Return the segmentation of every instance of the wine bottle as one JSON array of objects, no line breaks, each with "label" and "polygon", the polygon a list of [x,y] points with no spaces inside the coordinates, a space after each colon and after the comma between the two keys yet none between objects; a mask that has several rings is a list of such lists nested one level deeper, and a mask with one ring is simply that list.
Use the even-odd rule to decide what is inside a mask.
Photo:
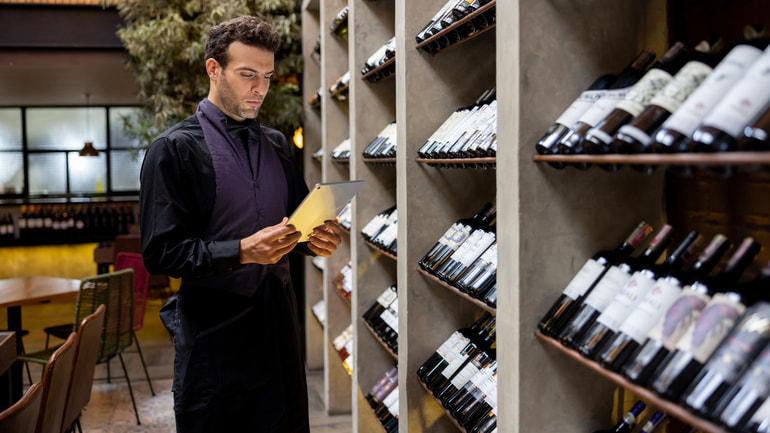
[{"label": "wine bottle", "polygon": [[735,383],[728,389],[720,400],[714,413],[719,414],[719,422],[732,431],[743,431],[751,418],[770,394],[770,349],[766,344],[764,348]]},{"label": "wine bottle", "polygon": [[693,412],[707,418],[713,414],[719,400],[762,350],[770,341],[770,302],[761,301],[748,308],[746,312],[702,368],[684,395],[684,405]]},{"label": "wine bottle", "polygon": [[484,294],[480,294],[479,297],[481,299],[488,305],[496,309],[497,289],[497,284],[495,280],[490,287],[486,291]]},{"label": "wine bottle", "polygon": [[397,301],[397,289],[395,285],[392,285],[380,294],[376,301],[362,316],[366,323],[373,327],[378,323],[378,319],[381,313],[390,306],[391,303]]},{"label": "wine bottle", "polygon": [[[649,149],[653,152],[663,153],[682,152],[687,150],[687,142],[706,114],[718,103],[734,84],[742,78],[749,66],[757,60],[763,54],[762,50],[767,46],[768,39],[762,40],[747,34],[742,41],[730,50],[722,61],[717,65],[709,76],[703,81],[671,116],[666,119],[659,129],[652,134],[653,139]],[[747,27],[747,31],[752,31],[753,27]]]},{"label": "wine bottle", "polygon": [[770,105],[770,76],[767,72],[770,68],[770,46],[764,52],[747,70],[745,74],[704,118],[701,124],[693,133],[692,138],[688,145],[688,150],[696,152],[716,152],[733,151],[737,141],[744,127],[753,123]]},{"label": "wine bottle", "polygon": [[535,146],[537,153],[543,155],[555,154],[558,153],[558,143],[569,131],[571,126],[575,124],[578,120],[580,115],[589,109],[594,102],[600,98],[603,93],[602,91],[610,87],[617,79],[617,75],[611,74],[604,74],[596,79],[573,101],[547,130],[543,136],[539,139]]},{"label": "wine bottle", "polygon": [[493,357],[497,354],[493,348],[486,352],[492,357],[489,361],[481,370],[476,373],[455,393],[449,396],[443,404],[445,409],[451,414],[453,418],[456,418],[456,409],[461,406],[470,399],[481,383],[494,374],[497,370],[497,360]]},{"label": "wine bottle", "polygon": [[482,328],[478,334],[472,337],[464,347],[456,346],[454,352],[447,357],[449,361],[441,370],[440,374],[436,375],[433,379],[425,383],[426,387],[435,395],[448,386],[455,374],[480,350],[485,350],[491,346],[495,340],[496,318],[492,317]]},{"label": "wine bottle", "polygon": [[389,394],[398,382],[397,366],[395,366],[387,371],[385,375],[373,386],[370,392],[366,394],[365,398],[369,404],[371,408],[376,410],[382,403],[382,399]]},{"label": "wine bottle", "polygon": [[487,288],[495,282],[497,266],[497,240],[469,267],[467,272],[460,278],[456,281],[455,286],[462,291],[475,298]]},{"label": "wine bottle", "polygon": [[664,225],[640,256],[626,257],[613,264],[595,285],[572,317],[555,337],[565,346],[574,348],[584,333],[631,279],[633,273],[643,267],[655,263],[670,242],[673,233],[671,225]]},{"label": "wine bottle", "polygon": [[475,376],[481,372],[495,360],[496,355],[496,351],[493,343],[490,347],[484,350],[479,350],[472,359],[463,366],[446,385],[435,392],[434,395],[445,407],[449,407],[449,402],[454,400],[465,386]]},{"label": "wine bottle", "polygon": [[646,384],[653,371],[657,368],[668,353],[674,349],[677,342],[686,330],[695,320],[710,299],[709,286],[715,287],[704,282],[731,245],[727,238],[721,234],[717,234],[703,251],[691,268],[677,277],[685,286],[680,295],[648,333],[647,338],[644,343],[623,367],[623,374],[631,381],[642,385]]},{"label": "wine bottle", "polygon": [[600,121],[586,133],[584,146],[587,153],[594,154],[605,154],[614,152],[612,145],[613,137],[619,128],[641,113],[644,108],[648,105],[652,97],[671,81],[674,75],[682,66],[688,49],[680,42],[676,42],[647,72],[605,118]]},{"label": "wine bottle", "polygon": [[614,138],[613,144],[615,152],[625,154],[650,152],[652,139],[650,135],[674,112],[678,109],[687,97],[710,75],[723,56],[721,39],[715,39],[705,40],[698,44],[688,57],[686,62],[673,77],[670,82],[653,96],[646,108],[629,122],[621,127]]},{"label": "wine bottle", "polygon": [[641,401],[637,401],[632,407],[615,426],[605,429],[596,430],[594,433],[630,433],[636,425],[642,418],[647,408],[646,404]]},{"label": "wine bottle", "polygon": [[471,398],[456,409],[456,419],[459,424],[467,430],[480,423],[483,418],[489,414],[496,405],[497,389],[497,372],[494,373],[478,385],[478,392],[471,394]]},{"label": "wine bottle", "polygon": [[653,229],[650,225],[642,220],[634,229],[625,240],[612,250],[603,250],[594,254],[586,261],[578,272],[567,285],[559,297],[540,320],[537,327],[544,335],[555,335],[572,315],[582,301],[585,295],[589,293],[593,286],[604,274],[610,266],[619,260],[630,255]]},{"label": "wine bottle", "polygon": [[753,414],[745,427],[742,431],[748,433],[770,433],[770,399],[765,399],[763,403],[759,407]]},{"label": "wine bottle", "polygon": [[663,427],[667,423],[667,419],[666,414],[660,411],[656,411],[653,415],[643,426],[639,433],[652,433]]},{"label": "wine bottle", "polygon": [[494,217],[496,213],[496,208],[491,202],[487,202],[470,218],[464,218],[457,221],[444,233],[436,244],[431,249],[419,262],[420,267],[433,275],[436,271],[453,252],[467,239],[471,232],[478,228],[488,224]]},{"label": "wine bottle", "polygon": [[679,244],[663,263],[644,266],[637,270],[605,309],[582,335],[576,346],[578,351],[587,358],[593,359],[606,342],[615,336],[624,320],[637,306],[639,301],[644,298],[660,278],[682,267],[685,263],[699,238],[698,232],[692,230]]},{"label": "wine bottle", "polygon": [[467,240],[460,245],[447,259],[443,265],[437,269],[436,276],[449,284],[454,284],[455,280],[460,277],[467,269],[496,239],[496,225],[493,221],[490,225],[479,227],[470,234]]},{"label": "wine bottle", "polygon": [[741,151],[767,151],[770,147],[770,108],[768,108],[757,120],[750,125],[745,127],[736,145],[736,150]]},{"label": "wine bottle", "polygon": [[742,287],[734,284],[757,253],[761,246],[750,237],[745,239],[729,260],[724,272],[718,275],[716,286],[723,287],[724,292],[716,292],[697,318],[677,342],[676,349],[669,354],[653,374],[650,381],[650,388],[665,398],[676,402],[726,335],[739,316],[743,314],[746,308],[741,295],[737,290]]},{"label": "wine bottle", "polygon": [[[570,131],[558,142],[558,154],[584,154],[584,135],[602,119],[608,115],[619,101],[623,99],[633,86],[645,73],[647,68],[653,61],[656,55],[654,51],[645,48],[628,67],[618,75],[618,79],[610,86],[608,90],[602,93],[601,97],[592,104],[590,108],[583,113],[575,124],[570,126]],[[579,168],[583,169],[588,168],[588,164],[572,164]]]},{"label": "wine bottle", "polygon": [[361,230],[361,234],[366,241],[370,240],[380,232],[386,225],[388,216],[397,209],[395,205],[379,213],[372,218]]},{"label": "wine bottle", "polygon": [[[418,379],[425,383],[429,383],[434,380],[451,360],[448,357],[457,352],[464,347],[473,339],[478,337],[480,329],[491,319],[492,315],[488,312],[484,312],[480,318],[473,323],[470,327],[458,329],[445,341],[441,345],[418,369],[417,372]],[[461,345],[459,350],[454,348]]]},{"label": "wine bottle", "polygon": [[437,12],[426,25],[426,26],[417,33],[416,38],[416,42],[419,44],[429,37],[426,33],[430,30],[433,25],[446,13],[449,8],[453,6],[456,2],[453,0],[448,0]]}]

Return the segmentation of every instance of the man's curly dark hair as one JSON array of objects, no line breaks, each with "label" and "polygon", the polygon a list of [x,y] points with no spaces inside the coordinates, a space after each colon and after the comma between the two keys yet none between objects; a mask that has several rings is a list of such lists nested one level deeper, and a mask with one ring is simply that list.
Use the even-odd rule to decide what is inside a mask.
[{"label": "man's curly dark hair", "polygon": [[264,49],[273,53],[277,52],[280,46],[281,40],[280,36],[273,26],[254,16],[241,16],[221,23],[211,28],[205,46],[205,60],[212,58],[218,62],[222,68],[226,67],[229,60],[227,50],[231,43],[237,42]]}]

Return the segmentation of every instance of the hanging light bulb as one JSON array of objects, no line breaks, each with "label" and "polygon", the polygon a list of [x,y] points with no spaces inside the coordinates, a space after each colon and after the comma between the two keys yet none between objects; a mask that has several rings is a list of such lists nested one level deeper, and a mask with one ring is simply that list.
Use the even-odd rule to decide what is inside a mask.
[{"label": "hanging light bulb", "polygon": [[[99,155],[98,151],[94,148],[92,140],[86,140],[84,146],[79,152],[79,156],[97,156]],[[90,93],[85,93],[86,103],[86,137],[90,136],[90,103],[89,105],[90,97]]]}]

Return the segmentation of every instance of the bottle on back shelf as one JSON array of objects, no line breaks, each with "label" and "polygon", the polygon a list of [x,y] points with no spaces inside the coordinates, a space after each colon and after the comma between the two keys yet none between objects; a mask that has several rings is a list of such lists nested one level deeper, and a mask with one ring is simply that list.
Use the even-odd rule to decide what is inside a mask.
[{"label": "bottle on back shelf", "polygon": [[[586,133],[613,110],[616,104],[625,97],[630,90],[646,72],[647,67],[655,60],[655,52],[645,48],[631,64],[618,75],[618,79],[592,104],[590,108],[580,115],[579,119],[574,125],[570,125],[570,129],[558,143],[558,154],[584,154],[584,141]],[[589,164],[580,163],[572,165],[582,169],[588,168]]]},{"label": "bottle on back shelf", "polygon": [[674,350],[676,343],[686,330],[694,321],[703,309],[710,298],[709,293],[709,275],[731,245],[727,238],[721,234],[717,234],[703,251],[689,270],[679,273],[675,272],[674,276],[685,286],[679,296],[647,334],[647,339],[643,344],[630,358],[623,367],[623,374],[631,381],[642,385],[646,384],[650,376],[669,352]]},{"label": "bottle on back shelf", "polygon": [[631,256],[621,259],[609,268],[586,297],[569,320],[555,336],[565,346],[575,348],[582,336],[602,313],[612,301],[632,278],[632,274],[641,268],[655,263],[670,242],[673,233],[671,225],[664,225],[640,256]]},{"label": "bottle on back shelf", "polygon": [[584,148],[588,154],[606,154],[615,152],[612,146],[613,137],[621,127],[643,111],[653,97],[671,81],[686,59],[687,49],[681,42],[676,42],[647,72],[605,118],[601,120],[586,133]]},{"label": "bottle on back shelf", "polygon": [[678,271],[688,261],[691,252],[697,244],[700,235],[695,231],[691,231],[662,263],[643,266],[634,273],[631,278],[605,309],[582,335],[576,345],[578,351],[587,358],[593,359],[604,344],[615,336],[626,317],[636,308],[638,308],[638,304],[655,285],[658,280],[672,272]]},{"label": "bottle on back shelf", "polygon": [[597,281],[602,277],[609,267],[621,259],[630,255],[649,234],[654,229],[643,220],[634,229],[615,249],[598,251],[587,260],[564,289],[558,298],[538,323],[538,328],[542,334],[554,336],[569,319]]},{"label": "bottle on back shelf", "polygon": [[770,105],[770,76],[767,72],[770,68],[770,46],[764,52],[747,70],[745,74],[724,96],[708,114],[704,117],[702,122],[694,132],[688,146],[688,150],[696,152],[722,152],[735,150],[737,141],[745,127],[752,124]]},{"label": "bottle on back shelf", "polygon": [[699,43],[687,57],[686,62],[673,77],[670,82],[653,96],[646,108],[629,122],[621,127],[614,138],[613,146],[616,153],[646,153],[651,151],[650,145],[652,141],[651,135],[672,113],[676,111],[690,94],[712,73],[713,69],[724,56],[722,39],[717,37],[713,37]]},{"label": "bottle on back shelf", "polygon": [[695,89],[679,108],[668,117],[657,131],[652,134],[651,151],[660,153],[683,152],[687,150],[687,143],[695,130],[709,111],[718,103],[734,84],[742,78],[749,66],[757,60],[763,54],[762,50],[767,46],[768,39],[758,37],[757,30],[763,34],[765,30],[750,26],[746,26],[743,39],[731,49],[699,87]]},{"label": "bottle on back shelf", "polygon": [[614,426],[607,429],[602,429],[594,431],[593,433],[630,433],[636,425],[642,418],[647,409],[646,404],[641,401],[637,401],[628,412],[626,412],[622,419]]},{"label": "bottle on back shelf", "polygon": [[761,246],[750,237],[745,239],[733,254],[725,267],[724,271],[715,277],[714,285],[718,291],[712,297],[696,320],[692,323],[677,342],[675,350],[667,355],[650,379],[650,388],[663,397],[674,401],[678,400],[736,321],[746,311],[746,301],[739,291],[744,287],[735,283],[757,254]]}]

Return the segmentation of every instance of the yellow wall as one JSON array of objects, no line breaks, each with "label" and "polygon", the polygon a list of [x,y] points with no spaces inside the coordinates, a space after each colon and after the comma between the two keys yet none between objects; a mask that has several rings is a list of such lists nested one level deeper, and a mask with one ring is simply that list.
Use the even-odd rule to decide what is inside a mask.
[{"label": "yellow wall", "polygon": [[97,274],[97,266],[93,259],[93,250],[99,245],[96,243],[88,243],[84,244],[8,247],[0,248],[0,278],[9,278],[36,275],[42,275],[78,279]]}]

